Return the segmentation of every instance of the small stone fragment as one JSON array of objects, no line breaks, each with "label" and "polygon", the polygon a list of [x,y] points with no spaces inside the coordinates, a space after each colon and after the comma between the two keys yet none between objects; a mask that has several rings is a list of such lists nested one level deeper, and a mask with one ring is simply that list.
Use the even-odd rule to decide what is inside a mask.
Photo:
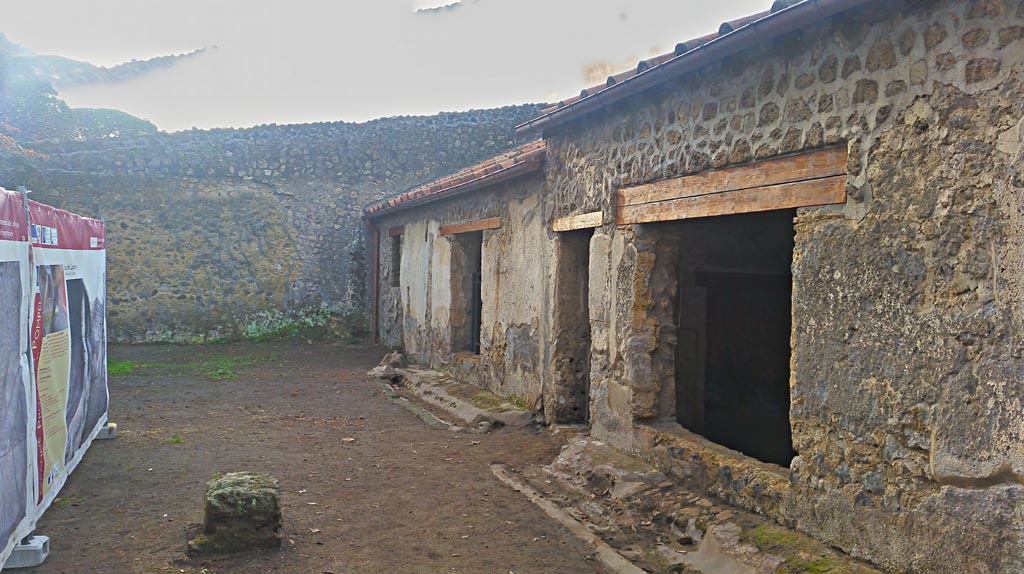
[{"label": "small stone fragment", "polygon": [[380,364],[366,374],[371,377],[386,379],[394,379],[398,377],[397,369],[403,367],[405,363],[404,355],[396,351],[387,355],[381,360]]}]

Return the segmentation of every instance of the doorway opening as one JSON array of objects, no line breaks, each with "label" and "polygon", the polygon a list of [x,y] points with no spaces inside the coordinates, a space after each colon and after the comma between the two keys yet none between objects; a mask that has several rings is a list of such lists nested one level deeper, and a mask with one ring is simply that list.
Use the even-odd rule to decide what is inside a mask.
[{"label": "doorway opening", "polygon": [[795,453],[792,444],[790,417],[790,368],[792,313],[792,257],[794,245],[793,209],[692,220],[679,224],[678,295],[675,308],[678,342],[675,355],[676,419],[681,425],[713,441],[763,461],[788,467]]},{"label": "doorway opening", "polygon": [[594,229],[583,229],[559,233],[557,241],[554,321],[555,339],[552,364],[552,383],[545,399],[546,417],[551,424],[562,424],[585,423],[589,421],[589,406],[591,331],[589,305],[590,245]]},{"label": "doorway opening", "polygon": [[395,235],[390,237],[390,258],[389,285],[393,287],[400,287],[401,283],[400,275],[401,271],[402,239],[402,235]]},{"label": "doorway opening", "polygon": [[467,352],[475,355],[480,353],[481,344],[482,296],[481,276],[483,231],[477,231],[453,235],[451,241],[451,303],[450,314],[451,342],[453,352]]}]

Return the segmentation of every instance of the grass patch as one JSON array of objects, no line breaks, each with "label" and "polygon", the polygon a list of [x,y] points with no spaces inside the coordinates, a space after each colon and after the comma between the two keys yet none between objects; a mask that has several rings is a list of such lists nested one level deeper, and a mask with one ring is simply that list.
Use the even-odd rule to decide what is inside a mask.
[{"label": "grass patch", "polygon": [[137,364],[131,361],[120,361],[112,359],[108,361],[107,371],[109,376],[131,375],[138,366]]},{"label": "grass patch", "polygon": [[[200,376],[217,381],[237,380],[239,369],[257,364],[257,359],[253,357],[215,356],[200,361],[184,363],[164,363],[160,362],[146,363],[138,363],[130,361],[108,361],[108,374],[112,376],[122,376],[136,374],[140,371],[161,372],[168,375],[185,376]],[[274,362],[278,357],[272,355],[262,359],[266,362]]]},{"label": "grass patch", "polygon": [[167,442],[173,444],[182,444],[184,441],[183,437],[179,435],[175,435],[167,439]]},{"label": "grass patch", "polygon": [[256,360],[249,358],[225,357],[217,357],[202,363],[198,364],[197,369],[199,373],[206,377],[217,381],[236,380],[238,377],[237,369],[254,365]]}]

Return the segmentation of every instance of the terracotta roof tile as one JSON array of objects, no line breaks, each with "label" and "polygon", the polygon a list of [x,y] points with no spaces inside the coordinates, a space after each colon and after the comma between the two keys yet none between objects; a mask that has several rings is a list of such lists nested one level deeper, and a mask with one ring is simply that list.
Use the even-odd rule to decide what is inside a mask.
[{"label": "terracotta roof tile", "polygon": [[370,206],[365,209],[365,214],[369,217],[381,215],[385,211],[414,202],[421,203],[459,192],[482,188],[501,181],[539,169],[545,157],[546,147],[544,140],[536,140],[522,146],[449,175],[420,186],[396,196]]}]

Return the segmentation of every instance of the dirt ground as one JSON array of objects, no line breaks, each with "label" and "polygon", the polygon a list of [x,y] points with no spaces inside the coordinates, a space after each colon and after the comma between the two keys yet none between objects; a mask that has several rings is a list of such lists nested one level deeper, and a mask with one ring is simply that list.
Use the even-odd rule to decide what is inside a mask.
[{"label": "dirt ground", "polygon": [[[120,426],[117,440],[96,442],[36,531],[51,537],[51,556],[37,574],[265,573],[301,574],[382,573],[591,573],[604,571],[580,542],[522,496],[498,483],[487,466],[495,460],[517,465],[549,463],[561,444],[545,433],[507,428],[490,434],[461,434],[432,429],[382,395],[379,385],[364,374],[384,353],[383,349],[322,344],[241,344],[198,347],[160,346],[110,347],[111,360],[134,363],[132,373],[111,376],[111,419]],[[201,521],[204,484],[216,474],[239,470],[267,472],[281,480],[286,541],[282,551],[198,561],[184,555],[189,530]]]}]

